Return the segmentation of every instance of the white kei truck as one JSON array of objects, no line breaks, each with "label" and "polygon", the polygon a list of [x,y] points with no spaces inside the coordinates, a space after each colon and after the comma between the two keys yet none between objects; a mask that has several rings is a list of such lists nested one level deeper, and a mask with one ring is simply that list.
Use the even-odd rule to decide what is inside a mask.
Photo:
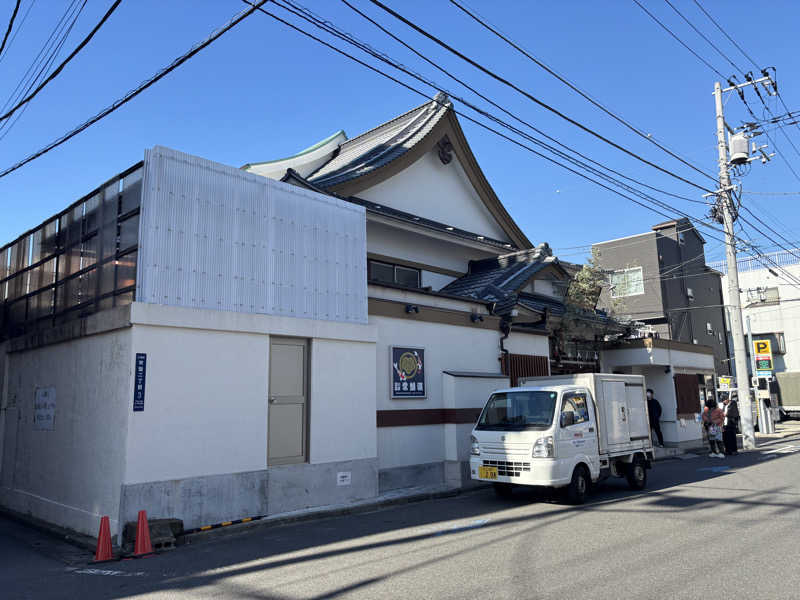
[{"label": "white kei truck", "polygon": [[625,477],[633,490],[642,490],[646,487],[647,473],[654,459],[643,376],[588,373],[571,375],[528,378],[520,381],[520,387],[498,390],[491,394],[472,432],[470,464],[471,479],[493,483],[498,495],[507,496],[518,485],[564,488],[569,502],[583,504],[591,484],[609,477]]}]

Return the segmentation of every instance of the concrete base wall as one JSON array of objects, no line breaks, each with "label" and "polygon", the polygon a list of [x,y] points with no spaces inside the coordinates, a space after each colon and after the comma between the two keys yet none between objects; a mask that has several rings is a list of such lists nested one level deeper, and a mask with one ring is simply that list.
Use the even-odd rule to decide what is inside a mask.
[{"label": "concrete base wall", "polygon": [[[269,468],[268,505],[270,515],[318,506],[341,504],[374,497],[378,495],[378,469],[377,458],[325,463],[292,465]],[[349,474],[350,483],[346,485],[339,485],[339,473]]]},{"label": "concrete base wall", "polygon": [[[150,519],[177,518],[182,520],[185,528],[190,529],[241,518],[276,514],[320,506],[346,503],[375,497],[378,492],[377,458],[317,464],[304,464],[275,467],[265,470],[122,485],[120,519],[122,523],[135,521],[139,510],[146,510]],[[341,485],[340,474],[349,474],[349,484]]]},{"label": "concrete base wall", "polygon": [[379,492],[383,493],[387,491],[404,488],[437,485],[443,485],[445,481],[445,465],[443,461],[412,465],[379,470]]},{"label": "concrete base wall", "polygon": [[178,518],[183,520],[185,528],[189,529],[231,520],[268,514],[268,471],[251,471],[247,472],[125,485],[122,486],[120,513],[120,523],[135,521],[139,510],[146,510],[149,519]]}]

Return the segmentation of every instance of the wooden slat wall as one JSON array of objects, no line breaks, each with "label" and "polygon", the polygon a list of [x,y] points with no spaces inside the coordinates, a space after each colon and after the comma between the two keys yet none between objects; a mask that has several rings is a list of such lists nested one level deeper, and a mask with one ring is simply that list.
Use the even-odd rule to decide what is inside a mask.
[{"label": "wooden slat wall", "polygon": [[514,354],[508,354],[501,357],[501,365],[503,374],[510,377],[512,387],[517,386],[519,378],[537,376],[545,376],[549,375],[549,358],[545,356]]}]

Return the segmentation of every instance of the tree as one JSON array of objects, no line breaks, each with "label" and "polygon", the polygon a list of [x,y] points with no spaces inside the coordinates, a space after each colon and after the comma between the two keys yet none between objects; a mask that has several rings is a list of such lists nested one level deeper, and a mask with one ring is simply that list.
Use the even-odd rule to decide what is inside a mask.
[{"label": "tree", "polygon": [[569,286],[565,300],[565,304],[569,307],[571,305],[577,308],[591,311],[595,309],[601,292],[603,283],[606,281],[606,275],[600,266],[599,261],[599,252],[593,247],[591,256],[587,262],[575,276]]}]

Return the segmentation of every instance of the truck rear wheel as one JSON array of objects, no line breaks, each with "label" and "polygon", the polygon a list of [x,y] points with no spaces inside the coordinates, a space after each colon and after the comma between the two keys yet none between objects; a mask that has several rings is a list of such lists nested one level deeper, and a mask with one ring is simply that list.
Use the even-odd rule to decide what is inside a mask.
[{"label": "truck rear wheel", "polygon": [[631,463],[626,466],[626,478],[630,488],[637,491],[642,490],[646,487],[647,478],[646,465],[644,460],[640,455],[636,455]]},{"label": "truck rear wheel", "polygon": [[566,490],[568,501],[572,504],[579,505],[584,503],[591,481],[588,471],[583,465],[577,465],[574,470],[571,481]]},{"label": "truck rear wheel", "polygon": [[512,496],[513,490],[512,484],[506,483],[501,483],[497,482],[492,485],[497,496],[504,498],[508,498]]}]

